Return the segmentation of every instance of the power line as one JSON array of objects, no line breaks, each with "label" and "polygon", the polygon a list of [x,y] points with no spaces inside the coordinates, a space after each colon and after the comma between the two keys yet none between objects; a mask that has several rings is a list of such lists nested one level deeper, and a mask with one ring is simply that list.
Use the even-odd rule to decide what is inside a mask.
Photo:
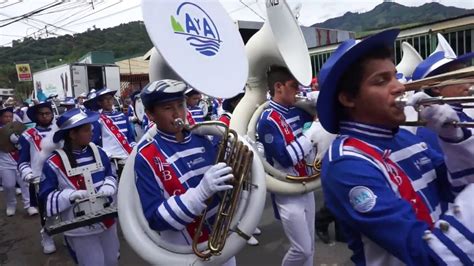
[{"label": "power line", "polygon": [[85,24],[91,22],[100,20],[104,18],[110,17],[124,12],[134,9],[140,6],[140,4],[137,5],[123,10],[101,17],[86,21],[70,25],[68,26],[74,26],[82,24]]},{"label": "power line", "polygon": [[63,4],[64,3],[60,2],[48,7],[46,7],[42,9],[40,9],[36,11],[30,12],[25,14],[20,17],[2,25],[0,25],[0,28],[5,27],[9,25],[19,21],[27,18],[35,14],[43,11],[53,7],[56,6]]},{"label": "power line", "polygon": [[265,18],[263,17],[248,5],[244,2],[242,1],[244,0],[240,0],[238,1],[250,10],[259,17],[263,20],[265,21]]}]

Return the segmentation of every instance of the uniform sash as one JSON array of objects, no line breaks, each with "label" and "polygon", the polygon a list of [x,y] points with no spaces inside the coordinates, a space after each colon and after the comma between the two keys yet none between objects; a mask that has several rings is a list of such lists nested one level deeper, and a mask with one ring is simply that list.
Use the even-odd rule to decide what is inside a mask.
[{"label": "uniform sash", "polygon": [[189,125],[192,126],[196,124],[196,122],[192,116],[191,112],[188,109],[186,113],[186,118],[188,122]]},{"label": "uniform sash", "polygon": [[418,193],[414,189],[409,178],[403,170],[395,163],[390,159],[388,153],[381,154],[368,144],[355,138],[350,137],[344,142],[344,146],[354,148],[369,156],[380,164],[384,166],[388,173],[391,183],[397,186],[400,196],[408,202],[412,207],[418,219],[427,223],[432,228],[434,223],[430,215],[430,212],[424,201]]},{"label": "uniform sash", "polygon": [[[175,196],[180,195],[186,192],[186,188],[183,186],[176,173],[169,163],[167,163],[166,158],[163,154],[157,147],[155,144],[151,143],[151,144],[141,150],[144,158],[152,168],[155,174],[163,185],[164,190],[171,196]],[[200,222],[202,218],[199,216],[192,222],[187,225],[186,229],[190,236],[193,237]],[[203,227],[202,233],[197,241],[200,243],[208,240],[209,232],[207,228]]]},{"label": "uniform sash", "polygon": [[[291,142],[295,141],[295,137],[293,131],[290,126],[285,120],[283,116],[281,116],[278,112],[271,110],[269,117],[278,127],[280,132],[283,134],[286,146],[287,144],[288,146]],[[300,176],[306,176],[307,174],[306,167],[306,163],[304,159],[302,159],[294,166]]]},{"label": "uniform sash", "polygon": [[[59,169],[63,175],[67,178],[77,191],[78,190],[86,190],[86,187],[83,175],[68,176],[65,169],[64,164],[61,159],[62,158],[58,155],[56,154],[50,158],[51,161],[57,169]],[[108,218],[103,218],[102,222],[106,228],[110,228],[115,222],[115,220],[112,216]],[[96,160],[100,160],[100,158],[93,158]]]},{"label": "uniform sash", "polygon": [[117,140],[129,155],[132,151],[132,148],[123,134],[110,118],[108,117],[104,114],[100,114],[100,118],[104,121],[107,128]]},{"label": "uniform sash", "polygon": [[41,142],[42,138],[39,134],[36,128],[31,128],[25,131],[25,132],[33,141],[35,147],[37,151],[41,151]]}]

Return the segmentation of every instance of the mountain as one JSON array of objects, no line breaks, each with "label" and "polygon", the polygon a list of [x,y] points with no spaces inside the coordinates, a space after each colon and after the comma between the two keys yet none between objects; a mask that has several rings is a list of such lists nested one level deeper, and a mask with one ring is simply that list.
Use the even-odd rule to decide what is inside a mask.
[{"label": "mountain", "polygon": [[367,31],[386,28],[397,26],[422,24],[459,16],[471,13],[474,13],[474,9],[464,9],[455,7],[445,6],[434,2],[425,4],[418,7],[409,7],[393,2],[385,2],[378,5],[373,9],[364,13],[357,13],[347,12],[342,16],[335,18],[329,19],[321,23],[317,23],[312,26],[324,28],[338,29],[352,31],[356,32]]}]

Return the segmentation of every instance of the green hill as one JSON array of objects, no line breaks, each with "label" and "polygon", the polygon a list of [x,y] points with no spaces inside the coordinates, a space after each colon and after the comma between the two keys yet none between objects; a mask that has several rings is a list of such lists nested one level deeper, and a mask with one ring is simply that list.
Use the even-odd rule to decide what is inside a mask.
[{"label": "green hill", "polygon": [[449,7],[436,3],[428,3],[418,7],[409,7],[393,2],[388,2],[377,5],[374,9],[364,13],[357,13],[347,12],[342,16],[335,18],[329,19],[324,22],[314,24],[313,26],[325,28],[338,29],[357,32],[374,30],[409,24],[413,25],[431,22],[459,16],[471,13],[474,13],[474,10],[465,9],[454,7]]}]

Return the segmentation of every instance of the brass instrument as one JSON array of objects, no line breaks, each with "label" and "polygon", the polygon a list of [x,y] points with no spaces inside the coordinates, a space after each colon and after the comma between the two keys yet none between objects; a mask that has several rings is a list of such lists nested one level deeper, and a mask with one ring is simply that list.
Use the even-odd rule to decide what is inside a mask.
[{"label": "brass instrument", "polygon": [[[452,97],[447,97],[439,96],[437,97],[433,97],[419,100],[414,107],[417,112],[423,106],[427,106],[435,104],[453,104],[474,103],[474,96]],[[474,122],[465,122],[453,121],[447,124],[447,126],[450,125],[457,127],[474,128]],[[407,105],[408,97],[406,96],[399,96],[395,101],[397,105],[401,108],[405,107]],[[408,121],[402,124],[408,126],[425,126],[427,122],[421,121]]]},{"label": "brass instrument", "polygon": [[184,127],[191,131],[196,131],[203,127],[210,126],[219,127],[223,129],[216,160],[216,163],[224,162],[232,168],[232,174],[235,176],[231,182],[233,189],[224,191],[221,195],[222,199],[217,212],[216,217],[209,236],[208,245],[208,249],[202,252],[198,248],[198,240],[203,228],[207,213],[207,208],[200,218],[200,222],[194,234],[192,246],[194,254],[202,259],[206,260],[213,256],[218,256],[224,248],[231,224],[233,218],[238,205],[238,201],[242,190],[247,188],[243,187],[248,183],[248,179],[253,159],[253,153],[243,142],[238,140],[238,136],[236,131],[229,129],[224,123],[218,122],[208,122],[200,123],[191,127],[187,128],[183,120],[179,118],[175,120],[175,127]]},{"label": "brass instrument", "polygon": [[405,91],[420,90],[431,88],[462,84],[474,84],[474,66],[465,68],[426,78],[404,84],[405,88]]}]

